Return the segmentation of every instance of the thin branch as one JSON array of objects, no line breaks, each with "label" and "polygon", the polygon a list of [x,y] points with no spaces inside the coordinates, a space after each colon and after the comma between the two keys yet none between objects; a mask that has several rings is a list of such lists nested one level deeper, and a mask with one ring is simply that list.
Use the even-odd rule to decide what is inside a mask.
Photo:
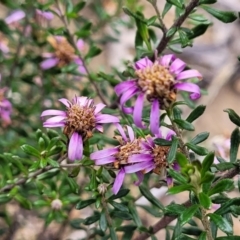
[{"label": "thin branch", "polygon": [[[7,185],[0,189],[0,193],[11,190],[13,188],[16,186],[25,184],[28,179],[34,178],[41,174],[41,173],[46,172],[54,168],[57,168],[50,165],[49,165],[44,168],[40,169],[33,173],[32,173],[25,177],[20,178],[19,180],[12,184]],[[58,163],[60,163],[66,159],[66,154],[64,154],[58,161]]]},{"label": "thin branch", "polygon": [[60,5],[58,0],[56,0],[57,7],[59,11],[60,14],[59,17],[63,23],[69,37],[69,39],[71,43],[75,49],[78,55],[82,62],[83,66],[85,69],[88,76],[88,78],[90,82],[96,90],[97,94],[103,103],[107,106],[109,106],[109,105],[106,101],[102,93],[98,87],[98,86],[94,80],[92,78],[84,60],[81,55],[75,42],[73,36],[70,31],[69,28],[67,21],[63,13],[62,13]]},{"label": "thin branch", "polygon": [[[177,218],[177,216],[164,216],[163,218],[159,220],[156,224],[152,226],[152,234],[154,234],[161,230],[162,229],[166,228],[171,222]],[[220,180],[225,179],[230,179],[239,174],[239,167],[237,167],[235,168],[230,170],[226,173],[221,176],[217,181],[212,184],[211,188],[213,188]],[[143,240],[147,239],[150,235],[151,234],[146,233],[142,233],[133,240]],[[182,205],[186,207],[190,207],[191,205],[190,199],[184,203]]]},{"label": "thin branch", "polygon": [[[172,28],[177,28],[181,26],[188,16],[192,11],[199,3],[199,0],[192,0],[189,4],[185,9],[185,11],[174,23],[171,27]],[[173,36],[167,36],[164,34],[156,50],[160,53],[165,49],[169,41],[170,41]],[[152,58],[154,59],[154,55]]]}]

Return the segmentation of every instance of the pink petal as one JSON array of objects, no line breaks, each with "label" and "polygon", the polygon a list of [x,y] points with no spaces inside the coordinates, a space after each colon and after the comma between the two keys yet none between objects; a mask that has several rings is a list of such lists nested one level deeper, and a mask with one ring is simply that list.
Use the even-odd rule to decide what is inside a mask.
[{"label": "pink petal", "polygon": [[127,137],[121,125],[117,123],[118,124],[115,124],[116,127],[124,140],[125,142],[129,141],[127,139]]},{"label": "pink petal", "polygon": [[40,55],[44,58],[52,58],[56,55],[54,53],[46,52],[44,53],[43,53]]},{"label": "pink petal", "polygon": [[17,10],[13,12],[6,18],[5,17],[5,22],[8,24],[10,24],[14,22],[17,22],[25,17],[25,12],[24,12],[21,10]]},{"label": "pink petal", "polygon": [[108,148],[110,149],[106,149],[100,150],[95,152],[90,155],[90,159],[94,160],[102,158],[108,157],[112,155],[117,153],[120,150],[117,148]]},{"label": "pink petal", "polygon": [[168,188],[173,187],[173,179],[171,177],[167,177],[166,181],[167,179],[167,184]]},{"label": "pink petal", "polygon": [[100,112],[106,105],[102,103],[100,103],[95,106],[95,110],[94,113],[96,114]]},{"label": "pink petal", "polygon": [[127,126],[128,133],[129,139],[130,137],[131,142],[133,142],[135,138],[133,130],[131,127]]},{"label": "pink petal", "polygon": [[100,158],[96,160],[95,161],[95,165],[105,165],[111,163],[113,163],[116,159],[116,157],[112,156],[108,156],[110,157]]},{"label": "pink petal", "polygon": [[134,86],[135,87],[130,88],[123,94],[122,95],[120,99],[120,104],[124,110],[124,104],[135,95],[139,92],[139,89],[138,88]]},{"label": "pink petal", "polygon": [[157,99],[154,99],[154,101],[152,103],[150,117],[150,129],[153,134],[158,134],[159,132],[159,118],[160,116],[159,103]]},{"label": "pink petal", "polygon": [[119,96],[130,88],[134,87],[135,86],[136,88],[137,84],[136,86],[136,80],[130,80],[128,81],[122,82],[116,85],[114,89],[117,95]]},{"label": "pink petal", "polygon": [[134,109],[133,114],[133,119],[136,126],[140,128],[144,128],[145,127],[142,123],[142,114],[144,102],[144,93],[140,93],[137,98]]},{"label": "pink petal", "polygon": [[40,63],[40,67],[45,70],[53,67],[57,65],[59,61],[59,59],[55,58],[49,58],[51,59],[47,59],[43,61]]},{"label": "pink petal", "polygon": [[140,61],[135,62],[135,69],[137,70],[142,69],[144,68],[153,66],[153,63],[149,58],[145,57],[145,58],[138,60]]},{"label": "pink petal", "polygon": [[118,172],[118,174],[114,182],[113,189],[112,189],[114,194],[116,195],[120,189],[123,183],[124,178],[125,176],[125,172],[123,168]]},{"label": "pink petal", "polygon": [[176,75],[177,75],[181,72],[183,71],[186,66],[186,63],[181,60],[177,58],[178,59],[175,59],[172,63],[170,67],[170,72],[171,72]]},{"label": "pink petal", "polygon": [[1,42],[0,43],[0,50],[5,54],[9,52],[9,48],[8,47],[5,43]]},{"label": "pink petal", "polygon": [[81,160],[83,156],[83,144],[81,135],[76,132],[74,132],[71,137],[70,140],[68,147],[68,156],[69,160],[73,161],[76,160]]},{"label": "pink petal", "polygon": [[56,123],[43,123],[43,127],[50,128],[61,127],[65,127],[65,123],[63,122],[60,122]]},{"label": "pink petal", "polygon": [[42,112],[41,117],[45,116],[54,115],[62,116],[66,116],[66,112],[64,111],[58,110],[48,109],[50,110],[46,110]]},{"label": "pink petal", "polygon": [[71,105],[70,101],[68,99],[62,98],[58,100],[62,103],[67,107],[70,107]]},{"label": "pink petal", "polygon": [[146,153],[142,154],[134,154],[129,157],[128,162],[131,163],[142,162],[149,161],[153,160],[153,157],[149,154]]},{"label": "pink petal", "polygon": [[193,83],[189,83],[183,82],[185,83],[178,83],[174,85],[174,89],[175,88],[179,90],[190,92],[193,94],[190,94],[190,98],[194,100],[195,100],[201,97],[201,94],[199,86]]},{"label": "pink petal", "polygon": [[118,117],[113,116],[108,114],[100,114],[102,115],[98,115],[96,118],[96,120],[97,124],[102,123],[118,123],[119,121]]},{"label": "pink petal", "polygon": [[82,39],[78,39],[76,44],[78,49],[81,51],[84,50],[84,45],[85,45],[83,40]]},{"label": "pink petal", "polygon": [[96,127],[95,127],[99,132],[103,133],[103,126],[101,125],[96,125]]},{"label": "pink petal", "polygon": [[145,170],[145,168],[148,168],[154,166],[154,163],[150,161],[146,161],[148,162],[143,162],[131,165],[125,167],[125,173],[136,173],[136,172]]},{"label": "pink petal", "polygon": [[172,136],[176,135],[176,134],[173,130],[169,129],[167,133],[166,140],[168,140],[168,141],[172,139]]},{"label": "pink petal", "polygon": [[56,117],[52,117],[48,119],[43,123],[46,124],[44,123],[48,124],[55,123],[63,122],[65,121],[62,121],[66,119],[66,116],[54,116]]},{"label": "pink petal", "polygon": [[166,55],[162,56],[159,60],[159,62],[162,66],[169,67],[170,63],[174,60],[175,60],[176,56],[175,58],[175,55],[171,54]]},{"label": "pink petal", "polygon": [[202,79],[202,75],[196,70],[187,70],[185,71],[184,71],[178,74],[177,76],[177,80],[180,80],[192,78],[197,78]]},{"label": "pink petal", "polygon": [[41,16],[47,20],[51,20],[55,17],[54,16],[52,12],[45,11],[42,11],[38,9],[36,9],[36,13]]},{"label": "pink petal", "polygon": [[136,172],[137,178],[138,176],[138,181],[136,181],[133,183],[137,186],[139,186],[142,182],[144,178],[144,174],[140,171],[138,172]]}]

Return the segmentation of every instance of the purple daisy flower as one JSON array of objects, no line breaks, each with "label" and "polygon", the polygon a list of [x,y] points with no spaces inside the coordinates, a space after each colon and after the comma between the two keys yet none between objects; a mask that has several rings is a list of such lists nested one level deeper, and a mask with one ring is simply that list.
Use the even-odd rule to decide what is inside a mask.
[{"label": "purple daisy flower", "polygon": [[[201,96],[200,89],[196,84],[183,81],[184,80],[192,78],[197,78],[201,79],[202,75],[196,70],[184,70],[187,64],[173,55],[172,53],[168,55],[165,55],[153,62],[149,59],[147,57],[139,60],[135,64],[135,69],[136,79],[132,79],[118,84],[115,88],[116,94],[121,97],[120,102],[123,111],[128,114],[133,114],[134,123],[137,127],[144,128],[142,121],[142,113],[145,95],[147,99],[151,103],[150,124],[150,129],[153,134],[159,134],[159,121],[160,109],[165,109],[169,107],[172,102],[176,101],[176,95],[178,90],[190,92],[190,98],[194,100],[199,98]],[[126,107],[125,103],[135,95],[137,95],[137,99],[134,107]]]},{"label": "purple daisy flower", "polygon": [[100,111],[106,106],[101,103],[94,105],[93,100],[86,97],[76,97],[71,101],[64,98],[58,100],[62,103],[67,107],[67,111],[56,110],[52,109],[43,111],[40,117],[50,116],[54,116],[46,120],[43,124],[43,126],[48,128],[57,127],[64,127],[64,134],[69,138],[68,151],[68,156],[69,160],[82,159],[83,153],[83,142],[92,136],[94,128],[103,133],[103,128],[102,124],[107,123],[117,123],[120,121],[117,117],[107,114],[101,114]]},{"label": "purple daisy flower", "polygon": [[[50,36],[46,39],[54,49],[56,51],[51,53],[50,52],[42,54],[42,57],[47,59],[40,64],[41,68],[45,70],[56,66],[61,67],[65,66],[73,62],[77,64],[78,66],[78,71],[83,74],[86,74],[86,70],[81,59],[75,54],[75,50],[70,44],[65,37],[61,36]],[[76,45],[81,52],[82,48],[83,50],[84,44],[83,40],[79,39]]]},{"label": "purple daisy flower", "polygon": [[[143,140],[140,145],[141,145],[142,153],[136,154],[130,156],[128,162],[131,163],[139,162],[135,165],[135,169],[139,169],[138,170],[137,174],[139,179],[138,184],[140,184],[143,179],[144,175],[145,174],[151,171],[152,171],[157,174],[162,176],[166,176],[166,168],[168,165],[167,161],[167,157],[170,147],[171,146],[160,146],[155,144],[153,140],[156,139],[149,136],[147,136],[144,142]],[[172,136],[175,135],[175,131],[169,130],[166,137],[163,139],[170,140],[171,140]],[[166,179],[167,183],[168,187],[173,185],[173,181],[171,177],[167,177]],[[125,173],[132,173],[132,169],[128,166],[126,166],[125,169]],[[179,171],[179,166],[178,164],[174,162],[172,166],[175,170]],[[163,138],[161,131],[159,131],[159,135],[156,137],[160,138]]]},{"label": "purple daisy flower", "polygon": [[[141,149],[140,145],[141,139],[136,139],[132,128],[127,125],[128,138],[121,125],[115,124],[121,136],[114,137],[119,141],[120,145],[116,147],[102,150],[94,152],[90,156],[91,159],[94,160],[96,165],[112,165],[115,169],[119,169],[119,171],[114,182],[113,187],[113,194],[117,194],[121,187],[126,173],[125,168],[131,169],[131,173],[134,173],[140,171],[135,163],[139,161],[136,159],[135,162],[130,163],[129,158],[131,155],[139,153]],[[148,163],[142,167],[147,168],[148,167]]]}]

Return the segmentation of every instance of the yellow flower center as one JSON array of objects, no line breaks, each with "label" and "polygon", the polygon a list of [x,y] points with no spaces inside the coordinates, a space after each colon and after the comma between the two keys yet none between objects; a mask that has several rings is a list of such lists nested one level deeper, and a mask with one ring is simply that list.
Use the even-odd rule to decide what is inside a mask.
[{"label": "yellow flower center", "polygon": [[174,88],[175,79],[174,77],[166,67],[162,66],[157,62],[155,62],[152,67],[147,67],[142,69],[136,70],[135,73],[138,78],[138,84],[141,89],[145,92],[149,101],[153,101],[153,99],[158,99],[160,104],[161,109],[164,109],[169,106],[172,102],[176,101],[176,91]]}]

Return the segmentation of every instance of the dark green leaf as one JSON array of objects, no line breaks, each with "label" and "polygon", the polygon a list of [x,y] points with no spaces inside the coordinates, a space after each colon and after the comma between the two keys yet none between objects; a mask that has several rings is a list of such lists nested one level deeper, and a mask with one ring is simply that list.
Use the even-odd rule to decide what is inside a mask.
[{"label": "dark green leaf", "polygon": [[182,1],[180,0],[167,0],[167,2],[173,5],[174,5],[179,8],[183,8],[183,6],[184,6]]},{"label": "dark green leaf", "polygon": [[209,218],[210,216],[211,221],[213,221],[219,229],[220,229],[227,234],[231,234],[231,235],[233,234],[233,230],[232,227],[228,221],[221,216],[217,214],[213,213],[208,214]]},{"label": "dark green leaf", "polygon": [[108,228],[110,229],[110,239],[113,240],[118,240],[116,233],[113,227]]},{"label": "dark green leaf", "polygon": [[240,215],[240,206],[239,206],[234,205],[230,207],[232,213],[237,214],[235,215]]},{"label": "dark green leaf", "polygon": [[238,127],[232,132],[231,137],[231,141],[230,156],[230,162],[235,162],[237,158],[238,150],[240,141],[239,143],[239,129]]},{"label": "dark green leaf", "polygon": [[198,118],[203,114],[206,108],[206,106],[202,105],[200,105],[196,107],[189,115],[186,120],[187,121],[191,123]]},{"label": "dark green leaf", "polygon": [[175,170],[169,168],[168,171],[167,169],[169,175],[174,179],[178,181],[178,182],[182,184],[186,184],[187,182],[186,178],[181,175],[180,173]]},{"label": "dark green leaf", "polygon": [[171,204],[167,206],[166,206],[164,211],[165,215],[176,216],[181,215],[186,209],[187,208],[182,205],[173,203]]},{"label": "dark green leaf", "polygon": [[31,201],[30,201],[24,197],[18,194],[14,196],[14,199],[18,202],[19,202],[22,207],[29,210],[32,209],[32,205]]},{"label": "dark green leaf", "polygon": [[116,211],[112,211],[111,213],[111,217],[115,218],[119,218],[125,220],[132,220],[132,217],[130,213],[128,212]]},{"label": "dark green leaf", "polygon": [[162,18],[164,18],[164,17],[169,10],[171,9],[172,5],[173,4],[171,4],[167,2],[166,2],[164,6],[164,8],[162,14]]},{"label": "dark green leaf", "polygon": [[199,192],[199,201],[202,206],[206,209],[210,209],[211,207],[211,203],[212,205],[211,200],[205,193],[201,192],[200,194]]},{"label": "dark green leaf", "polygon": [[177,152],[176,155],[176,160],[180,166],[182,168],[186,166],[189,162],[185,155],[179,152]]},{"label": "dark green leaf", "polygon": [[227,112],[231,121],[235,124],[240,127],[240,117],[239,116],[234,110],[230,109],[225,109],[224,112]]},{"label": "dark green leaf", "polygon": [[179,108],[175,106],[173,109],[173,113],[174,119],[181,119],[182,110]]},{"label": "dark green leaf", "polygon": [[224,236],[222,237],[218,237],[214,240],[240,240],[240,236]]},{"label": "dark green leaf", "polygon": [[214,153],[212,152],[210,152],[204,159],[202,163],[202,165],[201,176],[204,177],[205,173],[210,170],[210,168],[212,165],[214,161]]},{"label": "dark green leaf", "polygon": [[187,223],[191,218],[192,220],[192,218],[199,208],[199,205],[192,205],[192,206],[186,209],[180,216],[180,223],[182,226]]},{"label": "dark green leaf", "polygon": [[157,16],[154,16],[150,18],[146,21],[147,26],[150,26],[154,24],[157,18]]},{"label": "dark green leaf", "polygon": [[41,155],[39,151],[35,148],[27,144],[25,144],[21,146],[21,148],[24,152],[28,154],[36,157],[40,157]]},{"label": "dark green leaf", "polygon": [[94,57],[100,54],[102,50],[95,46],[92,46],[89,51],[85,57],[85,59],[93,58]]},{"label": "dark green leaf", "polygon": [[60,171],[58,168],[53,168],[55,169],[52,169],[37,176],[37,180],[43,180],[49,178],[51,178],[57,175]]},{"label": "dark green leaf", "polygon": [[215,211],[216,214],[222,215],[227,213],[230,212],[230,207],[234,205],[240,205],[240,198],[233,198],[235,199],[231,199],[227,201],[225,200],[223,204],[222,204],[220,208]]},{"label": "dark green leaf", "polygon": [[143,185],[142,184],[139,188],[142,195],[147,198],[149,202],[150,202],[157,207],[161,209],[165,208],[163,206],[158,199],[155,198],[148,188]]},{"label": "dark green leaf", "polygon": [[229,23],[234,21],[238,18],[237,17],[236,13],[228,11],[221,11],[210,7],[205,5],[202,5],[201,7],[213,16],[219,20],[225,23]]},{"label": "dark green leaf", "polygon": [[211,183],[213,180],[215,176],[214,174],[208,171],[204,173],[206,174],[201,178],[201,184],[206,183]]},{"label": "dark green leaf", "polygon": [[197,146],[191,143],[187,143],[186,146],[194,152],[201,156],[207,155],[208,153],[207,149],[203,147]]},{"label": "dark green leaf", "polygon": [[151,215],[158,218],[162,217],[162,213],[158,211],[160,210],[159,209],[151,206],[141,205],[137,205],[137,206],[142,208]]},{"label": "dark green leaf", "polygon": [[231,169],[235,167],[233,163],[227,162],[223,162],[225,163],[214,164],[213,166],[215,167],[220,171],[225,171]]},{"label": "dark green leaf", "polygon": [[172,142],[173,141],[169,141],[161,138],[156,138],[154,141],[154,142],[156,145],[165,146],[171,146]]},{"label": "dark green leaf", "polygon": [[116,231],[124,232],[129,231],[134,231],[137,227],[133,225],[125,225],[123,226],[118,227],[117,226]]},{"label": "dark green leaf", "polygon": [[90,224],[94,223],[100,219],[100,213],[96,212],[95,211],[94,215],[89,217],[84,220],[84,225],[92,225]]},{"label": "dark green leaf", "polygon": [[104,210],[103,212],[102,210],[99,222],[100,229],[104,232],[106,231],[107,227],[107,222],[105,214]]},{"label": "dark green leaf", "polygon": [[82,1],[78,3],[74,6],[73,10],[76,14],[77,13],[83,9],[86,3],[85,1]]},{"label": "dark green leaf", "polygon": [[171,37],[176,33],[177,29],[176,27],[173,27],[169,29],[166,34],[166,37]]},{"label": "dark green leaf", "polygon": [[200,4],[213,4],[217,2],[217,0],[200,0]]},{"label": "dark green leaf", "polygon": [[111,198],[110,196],[108,200],[110,201],[118,198],[121,198],[125,196],[129,193],[130,190],[128,189],[120,189],[120,190],[116,195],[112,195]]},{"label": "dark green leaf", "polygon": [[189,142],[195,145],[200,143],[206,140],[209,136],[209,132],[203,132],[198,134]]},{"label": "dark green leaf", "polygon": [[188,184],[184,185],[176,186],[170,188],[168,191],[169,194],[175,194],[185,191],[189,191],[193,190],[193,189],[192,185]]},{"label": "dark green leaf", "polygon": [[207,19],[201,14],[192,14],[188,16],[190,17],[189,18],[195,21],[202,23],[209,23],[208,19]]},{"label": "dark green leaf", "polygon": [[49,164],[55,168],[59,167],[59,163],[55,160],[51,160],[53,159],[48,158],[47,161]]},{"label": "dark green leaf", "polygon": [[193,39],[204,34],[210,25],[211,24],[200,24],[196,26],[197,27],[192,28],[190,33],[188,33],[188,37],[189,39]]},{"label": "dark green leaf", "polygon": [[120,211],[124,211],[129,212],[129,211],[128,207],[121,203],[116,202],[112,201],[109,201],[110,204],[116,209]]},{"label": "dark green leaf", "polygon": [[142,222],[140,217],[137,211],[136,206],[135,204],[130,204],[129,209],[131,214],[133,218],[133,220],[138,227],[142,226]]},{"label": "dark green leaf", "polygon": [[180,225],[180,220],[179,218],[174,228],[174,230],[172,236],[172,240],[177,240],[181,234],[182,228],[181,223]]},{"label": "dark green leaf", "polygon": [[[189,235],[198,236],[202,233],[202,231],[199,227],[195,226],[190,226],[192,227],[185,227],[182,229],[182,233]],[[188,222],[190,225],[191,220]]]},{"label": "dark green leaf", "polygon": [[176,154],[178,147],[178,142],[179,142],[178,138],[174,137],[173,138],[172,143],[169,151],[167,157],[167,161],[170,165],[175,159]]},{"label": "dark green leaf", "polygon": [[11,199],[11,197],[7,194],[1,194],[0,197],[0,204],[4,204],[10,201]]},{"label": "dark green leaf", "polygon": [[0,19],[0,32],[1,32],[7,35],[10,35],[11,32],[8,26],[4,20],[2,19]]},{"label": "dark green leaf", "polygon": [[181,30],[180,28],[178,31],[180,39],[182,49],[183,48],[184,48],[188,46],[188,45],[192,45],[191,44],[189,40],[188,36],[186,32]]},{"label": "dark green leaf", "polygon": [[181,128],[189,131],[193,131],[195,130],[194,126],[190,123],[184,120],[180,119],[174,119],[174,122]]},{"label": "dark green leaf", "polygon": [[202,232],[198,239],[199,240],[206,240],[207,235],[206,232]]},{"label": "dark green leaf", "polygon": [[234,184],[233,180],[229,179],[223,179],[218,182],[217,182],[215,186],[209,190],[208,195],[210,196],[214,194],[232,190],[234,188]]},{"label": "dark green leaf", "polygon": [[78,210],[82,209],[96,202],[96,199],[87,199],[89,200],[85,200],[78,202],[75,208]]},{"label": "dark green leaf", "polygon": [[76,180],[67,176],[66,178],[69,185],[73,193],[78,194],[79,190],[79,186],[76,182]]}]

